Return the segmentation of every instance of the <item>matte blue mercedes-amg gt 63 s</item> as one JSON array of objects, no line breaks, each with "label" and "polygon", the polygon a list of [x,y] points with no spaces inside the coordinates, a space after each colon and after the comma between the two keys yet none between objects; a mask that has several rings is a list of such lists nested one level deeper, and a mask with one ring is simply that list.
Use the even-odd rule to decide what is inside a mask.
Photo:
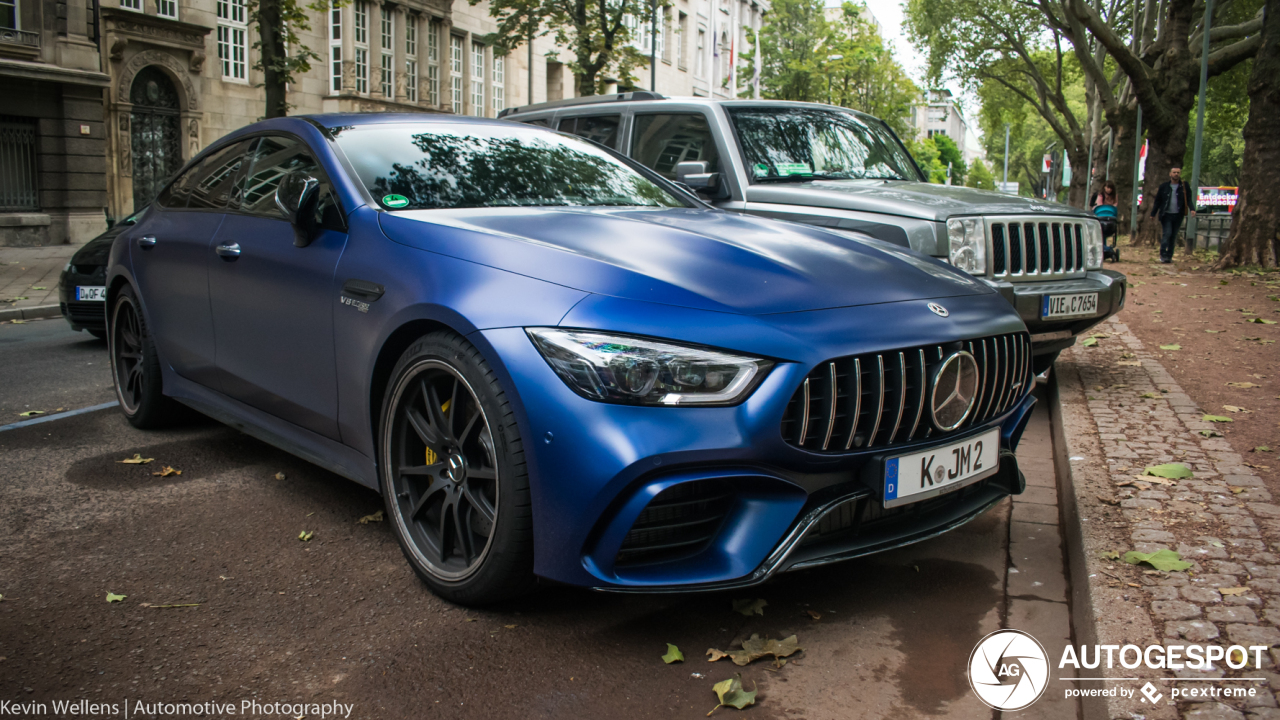
[{"label": "matte blue mercedes-amg gt 63 s", "polygon": [[[106,282],[112,370],[122,411],[137,428],[165,427],[177,401],[383,493],[391,526],[412,567],[435,593],[459,603],[488,603],[527,591],[538,578],[604,590],[663,592],[743,587],[777,575],[919,541],[957,527],[1025,486],[1013,454],[1033,402],[1028,333],[1009,303],[982,283],[938,261],[881,241],[711,209],[684,187],[587,140],[527,125],[443,116],[376,114],[282,118],[251,125],[211,145],[177,175],[138,223],[120,234],[113,245]],[[874,168],[875,155],[845,159]]]}]

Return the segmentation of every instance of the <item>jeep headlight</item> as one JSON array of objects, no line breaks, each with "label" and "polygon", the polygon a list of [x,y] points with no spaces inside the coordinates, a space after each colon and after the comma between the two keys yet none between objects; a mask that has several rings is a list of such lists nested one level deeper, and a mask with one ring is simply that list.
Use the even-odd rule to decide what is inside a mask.
[{"label": "jeep headlight", "polygon": [[1103,241],[1101,223],[1095,220],[1084,220],[1083,225],[1083,236],[1085,268],[1089,270],[1101,269],[1103,261]]},{"label": "jeep headlight", "polygon": [[985,233],[985,224],[981,218],[957,218],[947,220],[949,248],[949,261],[953,266],[970,274],[980,276],[985,275],[987,271]]},{"label": "jeep headlight", "polygon": [[578,394],[593,400],[627,404],[656,405],[732,405],[744,399],[775,364],[768,360],[673,344],[665,341],[585,330],[567,330],[555,328],[527,328],[527,332],[542,355],[561,379]]}]

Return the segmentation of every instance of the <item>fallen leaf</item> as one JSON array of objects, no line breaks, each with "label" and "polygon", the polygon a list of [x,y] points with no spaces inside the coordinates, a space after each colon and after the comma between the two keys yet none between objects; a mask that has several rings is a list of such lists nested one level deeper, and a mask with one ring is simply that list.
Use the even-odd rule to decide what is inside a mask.
[{"label": "fallen leaf", "polygon": [[1245,488],[1241,487],[1229,487],[1230,491],[1234,494],[1239,494],[1243,492]]},{"label": "fallen leaf", "polygon": [[802,649],[798,644],[797,636],[793,635],[780,641],[774,639],[762,640],[758,634],[753,634],[750,639],[743,641],[741,650],[722,651],[709,648],[706,654],[710,657],[709,663],[728,657],[736,665],[745,666],[753,661],[766,656],[772,656],[776,659],[787,657]]},{"label": "fallen leaf", "polygon": [[822,615],[818,612],[813,610],[805,610],[806,614],[816,621],[821,619]]},{"label": "fallen leaf", "polygon": [[314,534],[314,531],[305,531],[305,530],[299,533],[298,539],[305,542],[311,540]]},{"label": "fallen leaf", "polygon": [[1215,431],[1206,429],[1198,431],[1201,435],[1207,438],[1218,437],[1223,437],[1221,434]]},{"label": "fallen leaf", "polygon": [[1140,395],[1139,397],[1145,399],[1151,399],[1160,398],[1161,396],[1160,394],[1151,392],[1147,392]]},{"label": "fallen leaf", "polygon": [[36,290],[47,290],[47,286],[31,286],[31,288],[29,289]]},{"label": "fallen leaf", "polygon": [[733,610],[740,613],[745,616],[759,615],[763,616],[763,608],[768,605],[767,601],[763,599],[741,599],[732,601]]},{"label": "fallen leaf", "polygon": [[1207,329],[1203,331],[1206,333],[1213,334],[1217,334],[1223,332],[1219,330],[1209,330]]},{"label": "fallen leaf", "polygon": [[1169,345],[1160,345],[1159,347],[1163,350],[1176,351],[1181,349],[1181,346],[1178,344],[1173,344]]},{"label": "fallen leaf", "polygon": [[1247,382],[1230,382],[1226,383],[1227,386],[1236,388],[1240,388],[1244,389],[1261,387],[1261,385],[1245,381]]},{"label": "fallen leaf", "polygon": [[718,698],[719,704],[706,715],[710,716],[717,708],[729,706],[741,710],[746,707],[754,704],[757,690],[745,691],[741,683],[740,676],[719,682],[712,687]]},{"label": "fallen leaf", "polygon": [[128,596],[115,594],[108,591],[106,594],[106,602],[110,603],[117,602],[121,602]]},{"label": "fallen leaf", "polygon": [[1202,415],[1202,421],[1218,423],[1230,423],[1234,421],[1227,417],[1214,415]]},{"label": "fallen leaf", "polygon": [[1256,453],[1261,452],[1270,452],[1272,449],[1268,446],[1263,445],[1254,447],[1251,451]]},{"label": "fallen leaf", "polygon": [[380,510],[372,514],[364,516],[356,521],[360,524],[368,524],[372,522],[382,522],[384,519],[384,512]]},{"label": "fallen leaf", "polygon": [[1103,559],[1113,560],[1117,560],[1120,558],[1120,554],[1116,551],[1107,551],[1100,554]]},{"label": "fallen leaf", "polygon": [[1240,587],[1218,588],[1220,594],[1226,596],[1228,595],[1233,596],[1240,596],[1247,592],[1250,588],[1243,586]]},{"label": "fallen leaf", "polygon": [[515,624],[511,624],[507,625],[503,625],[505,629],[515,629],[519,626]]},{"label": "fallen leaf", "polygon": [[1219,548],[1223,548],[1225,546],[1222,542],[1214,540],[1215,541],[1210,541],[1208,544],[1215,547]]},{"label": "fallen leaf", "polygon": [[1255,317],[1247,320],[1246,322],[1261,324],[1266,324],[1268,325],[1277,324],[1277,321],[1261,318]]},{"label": "fallen leaf", "polygon": [[274,477],[277,480],[284,480],[287,478],[286,477],[285,473],[281,472],[277,472]]},{"label": "fallen leaf", "polygon": [[118,463],[129,464],[146,464],[153,462],[154,458],[144,458],[139,454],[135,454],[133,458],[129,458],[124,460],[118,461]]},{"label": "fallen leaf", "polygon": [[1136,357],[1133,353],[1127,352],[1123,352],[1119,357],[1127,359]]},{"label": "fallen leaf", "polygon": [[1223,408],[1231,412],[1236,413],[1247,413],[1251,412],[1240,406],[1228,405],[1224,405]]},{"label": "fallen leaf", "polygon": [[678,662],[682,662],[686,659],[683,654],[676,645],[667,643],[667,653],[662,656],[662,660],[667,664]]},{"label": "fallen leaf", "polygon": [[29,321],[23,320],[18,320],[17,319],[9,321],[12,324],[25,324]]},{"label": "fallen leaf", "polygon": [[1081,347],[1090,347],[1098,345],[1098,340],[1095,338],[1089,337],[1091,338],[1087,338],[1081,342]]},{"label": "fallen leaf", "polygon": [[159,472],[152,472],[153,476],[166,477],[177,475],[178,476],[182,475],[182,471],[169,466],[164,466]]},{"label": "fallen leaf", "polygon": [[45,411],[34,410],[23,412],[18,414],[23,417],[30,417],[45,414]]},{"label": "fallen leaf", "polygon": [[1158,570],[1165,571],[1181,571],[1190,568],[1192,564],[1182,560],[1180,554],[1171,550],[1164,549],[1151,553],[1142,553],[1135,551],[1128,551],[1123,558],[1125,562],[1136,565],[1146,563]]},{"label": "fallen leaf", "polygon": [[1169,463],[1145,468],[1143,475],[1163,478],[1178,479],[1193,477],[1193,472],[1186,465],[1179,463]]}]

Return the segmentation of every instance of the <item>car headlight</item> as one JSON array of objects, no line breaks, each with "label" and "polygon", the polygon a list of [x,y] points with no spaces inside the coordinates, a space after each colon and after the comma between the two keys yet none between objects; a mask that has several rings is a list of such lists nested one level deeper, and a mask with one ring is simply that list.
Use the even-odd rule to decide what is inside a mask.
[{"label": "car headlight", "polygon": [[949,261],[955,267],[973,275],[985,275],[987,270],[985,232],[985,224],[981,218],[957,218],[947,220],[949,247]]},{"label": "car headlight", "polygon": [[1083,235],[1085,268],[1089,270],[1101,269],[1103,260],[1103,241],[1101,223],[1095,220],[1084,220],[1083,225],[1084,231]]},{"label": "car headlight", "polygon": [[527,332],[544,358],[567,385],[580,395],[597,401],[649,405],[732,405],[745,398],[775,363],[768,360],[673,344],[652,339],[582,330],[566,330],[554,328],[528,328]]},{"label": "car headlight", "polygon": [[63,271],[61,272],[66,273],[70,271],[72,267],[72,261],[69,260],[64,266]]}]

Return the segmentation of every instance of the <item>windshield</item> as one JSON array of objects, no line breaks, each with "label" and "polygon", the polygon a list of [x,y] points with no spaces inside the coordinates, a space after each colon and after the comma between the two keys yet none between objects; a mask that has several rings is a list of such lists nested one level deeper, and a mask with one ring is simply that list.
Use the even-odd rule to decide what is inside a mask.
[{"label": "windshield", "polygon": [[918,175],[907,152],[888,130],[876,123],[866,122],[855,114],[832,109],[784,107],[727,108],[735,126],[749,170],[757,182],[801,182],[817,179],[862,179],[919,180]]},{"label": "windshield", "polygon": [[359,179],[384,209],[395,210],[524,206],[621,206],[682,207],[686,204],[621,161],[587,141],[531,127],[458,124],[424,123],[357,126],[333,129],[333,134],[355,169]]}]

